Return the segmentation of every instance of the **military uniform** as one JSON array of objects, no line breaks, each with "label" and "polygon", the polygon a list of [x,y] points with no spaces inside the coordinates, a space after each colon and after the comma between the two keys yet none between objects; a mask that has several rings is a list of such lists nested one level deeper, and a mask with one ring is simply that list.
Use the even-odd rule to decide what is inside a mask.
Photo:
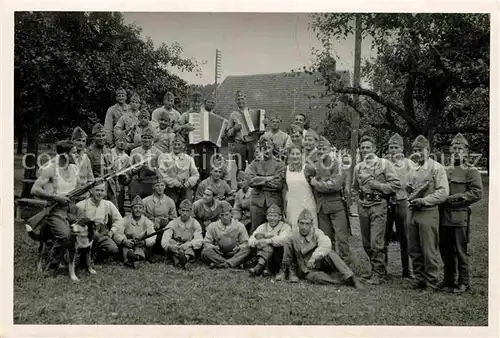
[{"label": "military uniform", "polygon": [[[260,225],[264,223],[266,219],[266,211],[269,206],[275,204],[281,208],[283,207],[283,199],[282,192],[286,168],[284,163],[273,158],[272,154],[268,158],[258,159],[254,160],[247,168],[245,172],[252,188],[251,203],[250,207],[252,223],[251,234]],[[272,144],[268,140],[263,139],[258,146],[270,148],[272,153]]]},{"label": "military uniform", "polygon": [[[77,150],[74,154],[75,163],[78,168],[78,177],[79,175],[78,183],[78,187],[83,187],[90,183],[94,180],[94,177],[90,160],[85,150],[83,149],[81,150]],[[80,127],[76,127],[72,134],[72,140],[83,139],[87,140],[87,135]],[[88,192],[79,197],[80,200],[88,197],[89,193]]]},{"label": "military uniform", "polygon": [[[122,116],[131,108],[127,103],[122,104],[116,103],[116,104],[108,108],[107,112],[105,117],[104,128],[106,134],[106,138],[108,145],[112,145],[113,141],[113,134],[114,128],[117,123]],[[119,89],[116,91],[116,95],[123,94],[127,94],[124,89]]]},{"label": "military uniform", "polygon": [[400,189],[400,182],[398,177],[391,162],[385,159],[378,158],[375,154],[368,154],[364,160],[355,166],[353,176],[352,192],[359,196],[358,205],[358,212],[363,245],[365,251],[369,257],[372,269],[372,275],[374,283],[378,283],[381,276],[386,275],[385,252],[385,234],[387,219],[387,208],[389,195]]},{"label": "military uniform", "polygon": [[[388,247],[390,238],[389,237],[393,227],[395,222],[397,235],[400,246],[400,253],[403,272],[404,277],[411,277],[408,247],[408,227],[407,223],[408,211],[408,197],[406,189],[411,172],[415,166],[414,162],[404,157],[404,154],[400,153],[390,157],[401,184],[401,188],[394,193],[389,200],[387,219],[387,226],[385,239],[386,265],[388,264]],[[394,134],[389,140],[389,144],[396,144],[402,147],[404,146],[402,137],[398,134]]]},{"label": "military uniform", "polygon": [[[409,190],[411,191],[409,197],[410,206],[408,219],[409,239],[409,252],[412,259],[413,269],[417,283],[413,286],[416,288],[422,288],[429,287],[434,289],[438,286],[439,264],[439,257],[438,246],[439,236],[438,232],[439,222],[439,216],[438,205],[444,202],[447,198],[449,194],[449,186],[445,169],[441,164],[428,157],[422,164],[418,164],[409,179]],[[429,149],[429,141],[424,137],[419,135],[413,143],[413,147],[419,147]],[[413,207],[417,200],[421,207]]]},{"label": "military uniform", "polygon": [[[442,285],[447,287],[451,287],[455,286],[457,271],[458,269],[458,285],[464,286],[464,289],[469,287],[469,276],[468,253],[467,246],[469,239],[470,215],[470,205],[478,201],[482,198],[482,185],[481,176],[477,168],[473,167],[469,164],[465,163],[456,163],[451,167],[447,169],[447,174],[450,194],[444,203],[440,205],[440,223],[439,234],[441,255],[444,265],[444,279]],[[459,133],[453,140],[452,144],[461,144],[468,147],[468,141]]]},{"label": "military uniform", "polygon": [[[344,206],[342,192],[345,180],[345,173],[341,170],[339,161],[327,154],[324,158],[320,159],[314,164],[310,164],[305,167],[305,175],[311,185],[315,195],[316,203],[316,209],[318,217],[318,226],[330,239],[335,250],[335,242],[339,246],[337,251],[344,261],[349,264],[350,260],[349,235],[350,231],[347,218],[348,212]],[[325,142],[330,145],[329,141],[321,138],[320,142]],[[314,184],[311,184],[311,178],[315,178]]]},{"label": "military uniform", "polygon": [[[130,163],[130,159],[129,155],[125,152],[126,142],[126,133],[122,130],[115,130],[114,138],[115,140],[115,147],[111,151],[115,171],[120,171],[128,167]],[[125,213],[124,205],[125,199],[126,187],[130,182],[129,175],[125,174],[117,178],[117,197],[118,209],[123,216]],[[120,145],[120,150],[118,145]]]},{"label": "military uniform", "polygon": [[[282,161],[286,161],[286,150],[293,144],[290,135],[283,131],[279,129],[275,130],[271,129],[265,132],[260,138],[265,138],[270,139],[274,146],[274,150],[273,154],[275,158]],[[281,124],[282,118],[278,113],[269,117],[268,120],[277,122]]]}]

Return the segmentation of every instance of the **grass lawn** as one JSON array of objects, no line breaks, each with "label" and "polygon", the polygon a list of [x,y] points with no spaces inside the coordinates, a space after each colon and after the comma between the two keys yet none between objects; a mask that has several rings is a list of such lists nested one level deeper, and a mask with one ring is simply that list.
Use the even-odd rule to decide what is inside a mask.
[{"label": "grass lawn", "polygon": [[[132,270],[118,264],[96,265],[97,275],[90,276],[80,271],[81,281],[74,285],[66,274],[46,277],[35,272],[37,245],[26,236],[23,224],[15,224],[14,251],[14,324],[158,324],[162,325],[187,324],[222,324],[245,325],[249,324],[290,325],[424,325],[487,326],[488,320],[488,178],[484,177],[485,198],[473,207],[471,238],[471,266],[472,292],[462,296],[411,290],[408,283],[399,278],[400,272],[399,250],[397,244],[391,244],[389,256],[389,281],[381,286],[369,286],[359,291],[349,287],[317,286],[302,282],[297,284],[275,283],[268,278],[249,278],[247,271],[216,271],[199,264],[189,271],[182,271],[164,263],[144,264],[137,270]],[[362,248],[357,220],[353,219],[353,235],[351,242],[356,260],[354,270],[359,274],[366,272],[369,263]],[[16,189],[22,172],[16,170]]]}]

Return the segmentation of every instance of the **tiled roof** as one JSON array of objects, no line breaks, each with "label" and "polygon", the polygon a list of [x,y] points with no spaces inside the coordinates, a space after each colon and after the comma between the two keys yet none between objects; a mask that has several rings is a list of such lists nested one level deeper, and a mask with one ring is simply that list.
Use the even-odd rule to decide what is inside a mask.
[{"label": "tiled roof", "polygon": [[[240,90],[246,94],[248,106],[255,109],[264,109],[270,113],[280,113],[286,129],[297,113],[305,113],[308,117],[311,127],[320,130],[329,109],[325,106],[330,102],[330,98],[320,98],[325,91],[325,87],[321,84],[322,78],[319,73],[308,74],[299,72],[296,73],[287,73],[265,74],[238,76],[228,76],[220,85],[217,90],[217,103],[215,111],[222,116],[228,118],[230,113],[236,109],[234,97],[237,90]],[[350,86],[350,75],[348,71],[337,71],[344,86]],[[343,109],[343,104],[339,104],[331,110]]]}]

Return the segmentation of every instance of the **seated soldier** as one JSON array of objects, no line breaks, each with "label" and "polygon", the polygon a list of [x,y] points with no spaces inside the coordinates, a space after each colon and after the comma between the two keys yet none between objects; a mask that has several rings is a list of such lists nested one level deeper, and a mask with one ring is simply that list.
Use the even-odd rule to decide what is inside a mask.
[{"label": "seated soldier", "polygon": [[166,183],[167,189],[167,195],[173,199],[176,205],[183,199],[193,200],[193,189],[199,179],[199,172],[195,165],[192,157],[184,153],[185,145],[185,139],[180,135],[176,133],[172,148],[172,152],[163,154],[158,157],[158,169],[159,173]]},{"label": "seated soldier", "polygon": [[205,235],[206,229],[209,224],[218,220],[222,209],[221,201],[215,198],[215,193],[217,190],[214,186],[209,186],[205,188],[203,196],[200,200],[195,201],[193,205],[193,215],[195,219],[199,222],[202,227],[203,236]]},{"label": "seated soldier", "polygon": [[93,246],[93,250],[97,262],[101,262],[111,256],[117,258],[119,251],[115,242],[111,239],[114,229],[122,225],[123,219],[115,205],[111,202],[104,199],[106,195],[106,183],[102,183],[94,187],[91,191],[91,197],[81,201],[76,204],[77,215],[78,219],[85,218],[95,222],[96,226]]},{"label": "seated soldier", "polygon": [[251,193],[251,189],[249,186],[249,182],[246,175],[244,171],[239,171],[237,175],[237,181],[239,190],[236,193],[235,197],[235,201],[233,209],[233,217],[240,222],[245,225],[247,231],[250,231],[251,223],[250,211]]},{"label": "seated soldier", "polygon": [[[283,280],[289,271],[289,276],[290,282],[298,282],[298,278],[306,278],[310,283],[325,284],[347,284],[360,289],[361,285],[351,270],[332,249],[332,245],[330,239],[320,230],[313,227],[313,221],[312,214],[305,208],[298,217],[298,230],[294,231],[286,240],[284,246],[284,253],[281,270],[275,280]],[[338,272],[343,276],[343,281],[330,275],[331,272]]]},{"label": "seated soldier", "polygon": [[[143,201],[145,212],[145,216],[149,218],[154,224],[155,231],[165,228],[169,222],[177,218],[177,212],[175,204],[173,200],[165,194],[165,182],[161,179],[157,179],[154,184],[153,189],[153,195],[146,197]],[[155,252],[159,253],[162,252],[161,248],[161,244],[163,233],[156,235]]]},{"label": "seated soldier", "polygon": [[158,114],[158,122],[155,126],[156,140],[154,144],[162,153],[168,153],[172,151],[172,147],[173,141],[175,137],[175,133],[173,129],[175,121],[172,115],[165,111],[161,110]]},{"label": "seated soldier", "polygon": [[252,276],[258,276],[261,274],[268,275],[278,272],[283,258],[283,245],[287,237],[291,235],[291,228],[289,224],[285,223],[281,220],[282,214],[281,208],[276,205],[271,205],[267,211],[267,222],[259,226],[252,235],[248,241],[249,246],[257,250],[258,263],[252,268],[249,271]]},{"label": "seated soldier", "polygon": [[142,145],[132,150],[130,156],[132,165],[147,159],[149,160],[138,168],[132,170],[132,178],[129,187],[129,193],[131,201],[136,195],[144,198],[153,194],[153,184],[157,179],[157,165],[158,157],[162,154],[160,150],[153,145],[153,140],[154,136],[153,131],[149,128],[145,128],[142,132]]},{"label": "seated soldier", "polygon": [[117,244],[121,247],[123,258],[125,265],[135,268],[137,267],[137,262],[145,260],[147,254],[146,249],[152,247],[156,240],[156,235],[143,240],[144,237],[155,232],[153,223],[148,218],[144,216],[144,206],[142,200],[139,196],[136,196],[131,203],[132,213],[126,216],[120,224],[112,229],[113,234],[113,238]]},{"label": "seated soldier", "polygon": [[213,165],[210,172],[210,175],[211,176],[199,183],[196,193],[195,197],[195,201],[201,199],[205,190],[208,185],[212,186],[216,188],[216,192],[215,196],[219,201],[226,200],[231,204],[234,200],[234,193],[233,191],[226,181],[222,179],[224,169],[217,165]]},{"label": "seated soldier", "polygon": [[218,221],[210,224],[207,228],[206,235],[203,241],[203,245],[202,258],[209,262],[211,268],[234,268],[244,263],[249,256],[251,252],[248,246],[248,234],[243,224],[232,218],[231,205],[226,201],[221,201],[221,213]]},{"label": "seated soldier", "polygon": [[195,250],[199,250],[202,246],[203,239],[201,226],[197,220],[191,217],[192,209],[192,203],[188,200],[184,200],[180,203],[179,210],[179,217],[176,218],[169,223],[161,241],[161,245],[167,257],[171,255],[174,261],[174,265],[187,269],[187,263],[195,258]]}]

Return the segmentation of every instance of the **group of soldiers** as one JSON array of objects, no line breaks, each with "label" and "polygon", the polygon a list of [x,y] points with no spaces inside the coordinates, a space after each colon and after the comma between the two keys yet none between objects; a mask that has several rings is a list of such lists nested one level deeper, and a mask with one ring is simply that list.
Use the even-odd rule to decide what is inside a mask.
[{"label": "group of soldiers", "polygon": [[[189,123],[188,113],[204,111],[214,115],[215,101],[209,97],[202,102],[200,93],[193,93],[191,109],[181,114],[173,108],[174,94],[167,92],[164,98],[164,105],[150,114],[142,109],[140,96],[133,94],[126,105],[127,92],[120,88],[116,93],[117,103],[108,109],[104,125],[96,124],[92,129],[92,143],[87,147],[88,135],[79,127],[75,128],[71,139],[57,142],[56,157],[39,170],[39,176],[32,189],[34,196],[59,203],[46,219],[44,226],[51,232],[53,238],[52,263],[64,265],[64,253],[70,233],[69,223],[82,218],[94,221],[97,227],[94,243],[95,261],[104,261],[111,257],[120,260],[134,268],[138,262],[160,254],[171,258],[176,266],[186,268],[199,257],[213,268],[248,268],[252,276],[275,275],[276,280],[289,279],[292,283],[301,278],[320,284],[346,284],[361,288],[361,283],[350,268],[353,264],[349,241],[350,230],[348,205],[344,202],[347,189],[357,201],[362,243],[371,264],[371,273],[364,277],[369,284],[381,284],[387,275],[389,233],[395,223],[401,250],[403,277],[412,279],[414,289],[446,290],[461,294],[469,289],[467,246],[470,226],[470,205],[482,198],[481,174],[468,161],[468,141],[459,133],[452,141],[450,151],[452,162],[447,168],[430,157],[430,143],[421,134],[412,143],[412,159],[405,158],[402,137],[396,134],[389,141],[387,158],[378,158],[374,140],[368,136],[361,137],[359,149],[362,161],[356,165],[351,179],[328,139],[307,128],[304,114],[297,115],[289,133],[280,129],[281,117],[277,114],[266,118],[267,130],[245,134],[241,133],[247,97],[239,91],[235,95],[236,110],[231,113],[225,135],[233,144],[233,150],[238,154],[237,189],[232,190],[229,181],[227,156],[223,156],[215,144],[208,142],[189,144],[186,135],[195,128]],[[303,209],[296,221],[286,220],[284,190],[288,150],[301,148],[305,176],[314,195],[316,210]],[[72,200],[67,196],[71,191],[95,181],[99,180],[89,193]],[[439,253],[444,263],[444,280],[439,282]],[[127,192],[130,198],[131,213],[125,214],[124,203]],[[112,172],[124,172],[115,179],[104,179]]]}]

